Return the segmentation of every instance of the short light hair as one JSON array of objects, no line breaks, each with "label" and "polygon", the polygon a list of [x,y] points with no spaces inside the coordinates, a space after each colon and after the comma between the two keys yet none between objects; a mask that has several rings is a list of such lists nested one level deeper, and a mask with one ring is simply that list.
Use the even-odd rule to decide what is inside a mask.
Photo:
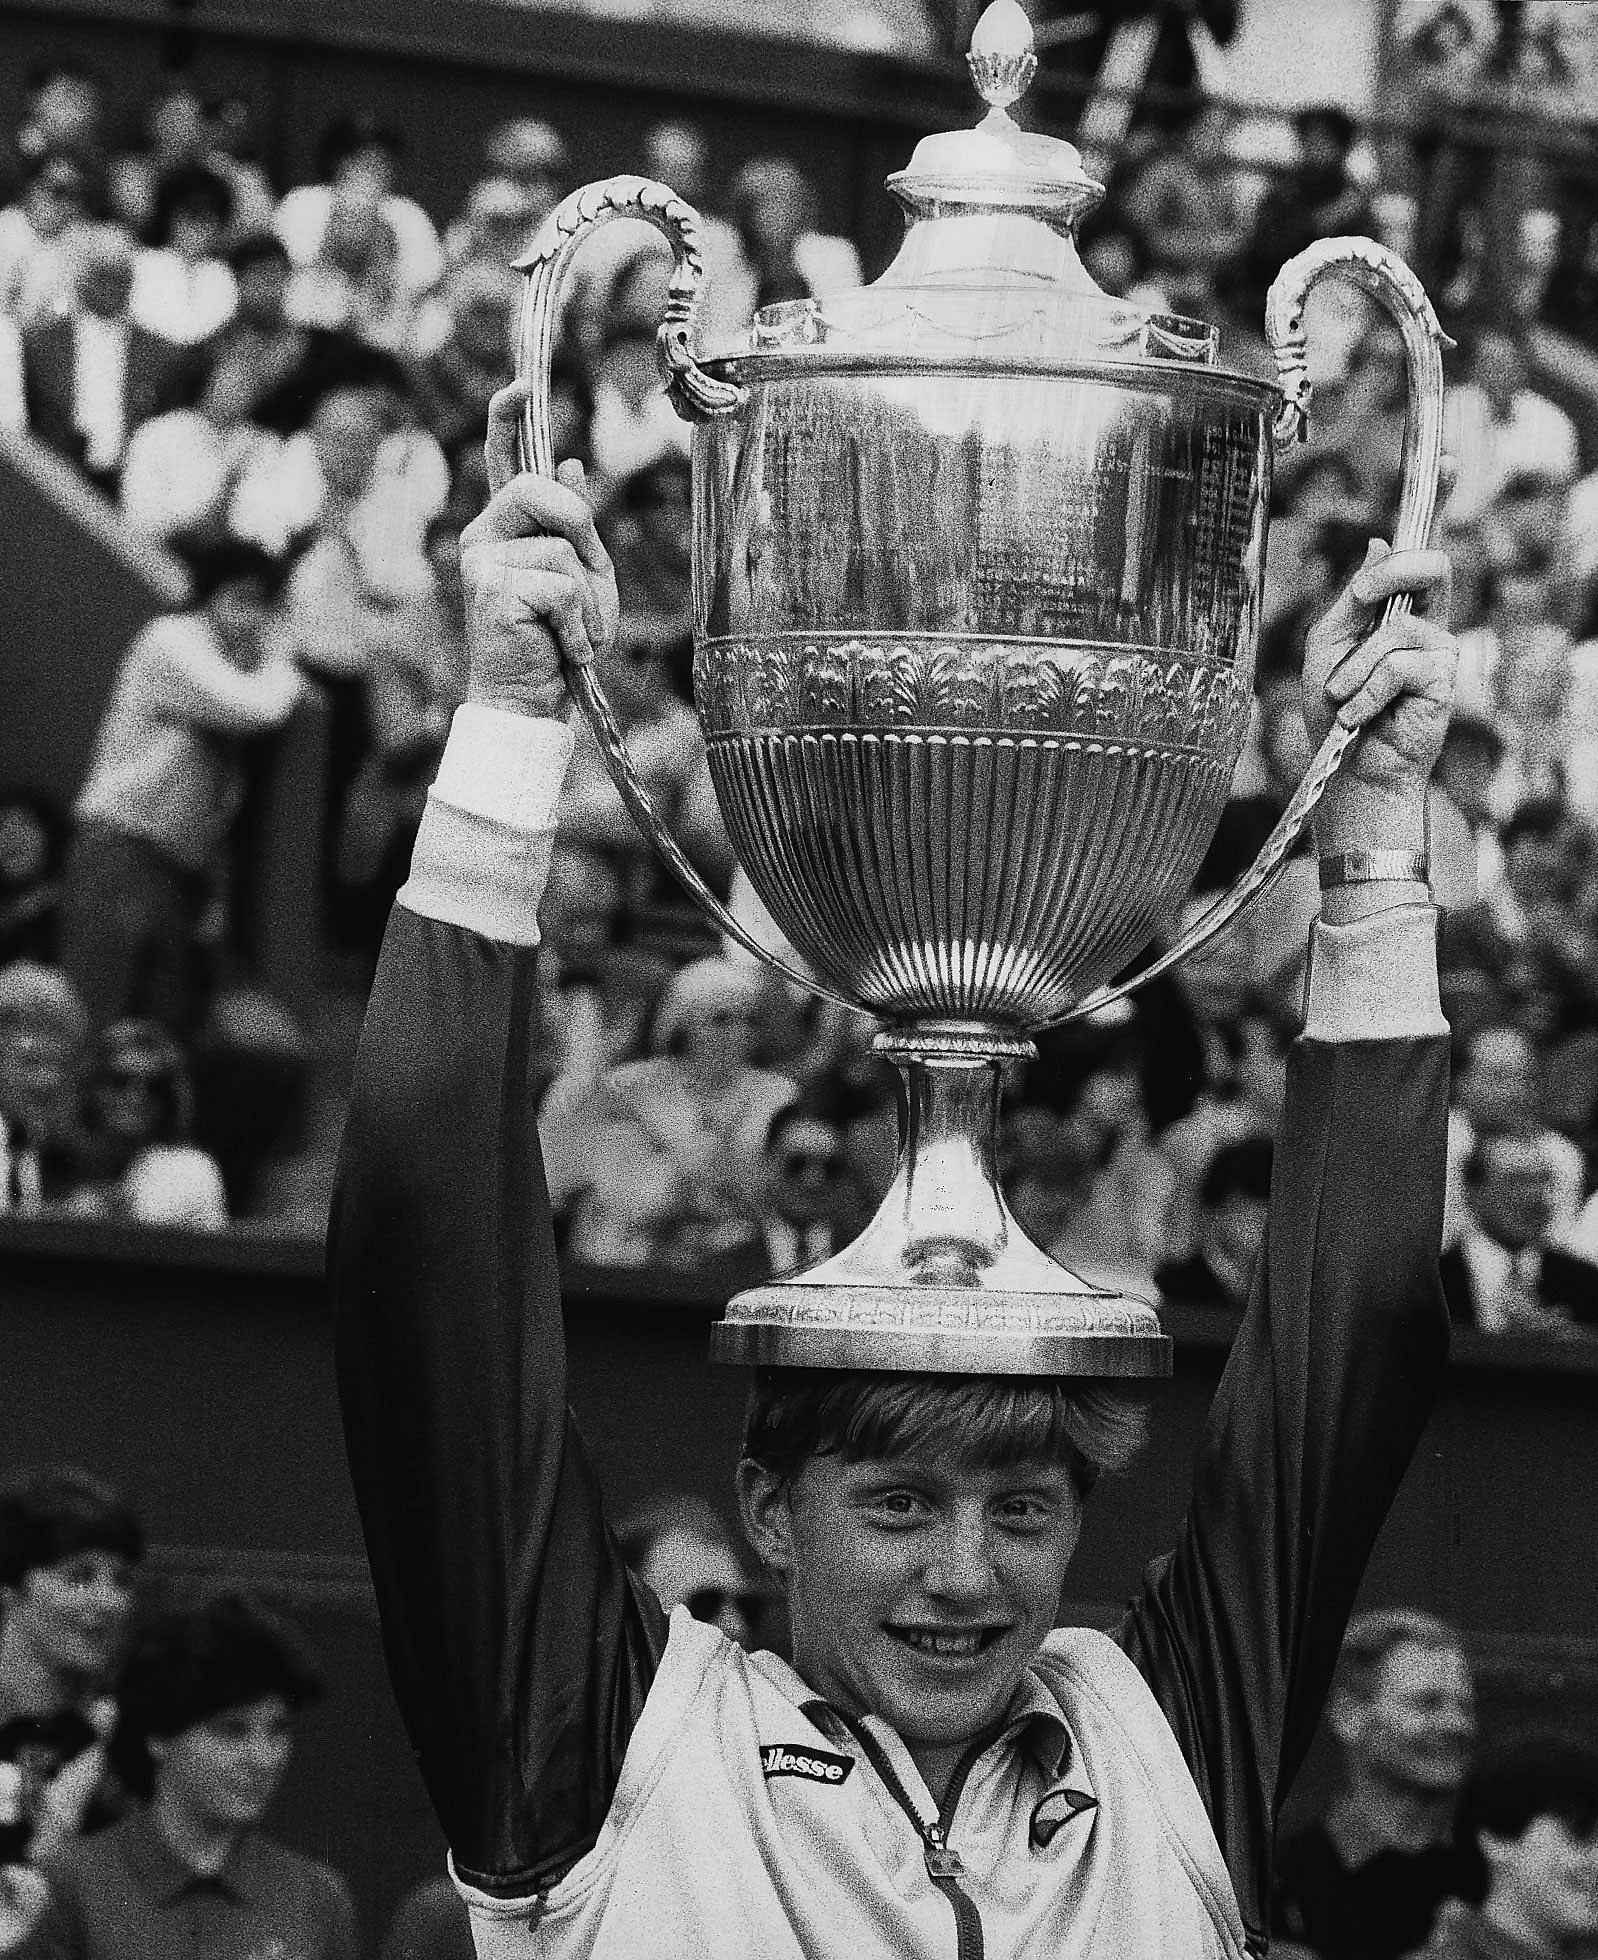
[{"label": "short light hair", "polygon": [[1377,1695],[1386,1661],[1400,1646],[1413,1645],[1431,1651],[1463,1652],[1463,1642],[1458,1630],[1439,1617],[1415,1608],[1393,1607],[1369,1611],[1354,1617],[1345,1633],[1334,1683],[1334,1698],[1367,1706]]},{"label": "short light hair", "polygon": [[1065,1465],[1084,1499],[1102,1476],[1128,1469],[1146,1441],[1148,1408],[1123,1388],[1096,1381],[771,1368],[757,1370],[746,1414],[743,1458],[790,1482],[812,1457],[837,1453],[847,1462],[896,1458],[915,1453],[940,1454],[969,1469],[994,1469],[1041,1461]]}]

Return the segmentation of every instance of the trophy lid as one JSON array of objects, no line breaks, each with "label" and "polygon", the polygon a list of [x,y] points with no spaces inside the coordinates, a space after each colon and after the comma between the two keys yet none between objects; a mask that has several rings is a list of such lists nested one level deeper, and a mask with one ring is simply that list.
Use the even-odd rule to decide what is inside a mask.
[{"label": "trophy lid", "polygon": [[992,0],[977,25],[966,61],[989,113],[975,127],[931,135],[919,141],[907,167],[887,178],[887,187],[906,212],[906,234],[897,256],[876,282],[852,293],[769,305],[757,314],[746,350],[755,354],[825,347],[840,354],[1062,364],[1143,361],[1211,365],[1217,353],[1217,333],[1206,323],[1148,309],[1104,293],[1085,268],[1077,251],[1076,227],[1105,195],[1069,141],[1023,130],[1009,114],[1037,71],[1031,24],[1017,0]]}]

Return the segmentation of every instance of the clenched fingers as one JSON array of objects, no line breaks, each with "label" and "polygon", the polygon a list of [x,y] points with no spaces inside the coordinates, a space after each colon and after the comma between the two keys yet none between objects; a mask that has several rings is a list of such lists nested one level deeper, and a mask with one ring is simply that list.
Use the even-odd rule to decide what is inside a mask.
[{"label": "clenched fingers", "polygon": [[472,562],[473,580],[498,580],[515,573],[538,571],[552,573],[571,583],[581,593],[585,628],[592,643],[604,638],[605,616],[599,592],[572,543],[564,536],[520,537],[482,549]]},{"label": "clenched fingers", "polygon": [[518,633],[545,628],[552,632],[566,662],[578,666],[591,664],[595,656],[586,610],[587,579],[547,568],[500,564],[484,580],[472,597],[489,615],[484,631],[506,628]]},{"label": "clenched fingers", "polygon": [[1324,684],[1327,701],[1336,707],[1336,718],[1344,727],[1362,727],[1405,693],[1448,706],[1453,696],[1458,643],[1446,629],[1430,619],[1399,618],[1378,629],[1339,662]]},{"label": "clenched fingers", "polygon": [[496,495],[522,471],[520,434],[524,412],[531,395],[532,383],[519,378],[496,392],[490,401],[484,455],[490,491]]},{"label": "clenched fingers", "polygon": [[1446,611],[1452,577],[1452,564],[1446,552],[1430,549],[1396,552],[1373,539],[1373,550],[1348,584],[1347,595],[1365,611],[1375,610],[1394,597],[1407,594],[1414,600],[1418,612],[1434,617]]}]

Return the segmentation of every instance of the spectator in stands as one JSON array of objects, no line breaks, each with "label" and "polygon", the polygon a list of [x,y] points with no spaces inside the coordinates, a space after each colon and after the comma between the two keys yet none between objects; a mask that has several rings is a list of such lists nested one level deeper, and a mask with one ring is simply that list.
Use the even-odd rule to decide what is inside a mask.
[{"label": "spectator in stands", "polygon": [[599,1078],[607,1069],[640,1056],[646,1049],[650,1025],[672,970],[666,960],[640,947],[616,943],[622,908],[621,885],[604,855],[580,843],[559,839],[553,846],[541,917],[540,996],[540,1094],[556,1076],[570,1084]]},{"label": "spectator in stands", "polygon": [[796,1273],[830,1256],[849,1240],[851,1224],[861,1222],[858,1197],[852,1189],[839,1132],[800,1101],[779,1110],[770,1121],[765,1141],[760,1241],[753,1264],[764,1276],[775,1278]]},{"label": "spectator in stands", "polygon": [[1590,1953],[1598,1946],[1598,1748],[1590,1739],[1561,1730],[1517,1732],[1494,1746],[1467,1785],[1464,1811],[1486,1869],[1486,1894],[1478,1907],[1458,1898],[1445,1901],[1436,1927],[1419,1960],[1557,1960]]},{"label": "spectator in stands", "polygon": [[1395,1960],[1425,1938],[1442,1900],[1476,1892],[1479,1868],[1467,1835],[1456,1829],[1456,1812],[1477,1736],[1472,1674],[1456,1631],[1427,1613],[1396,1607],[1356,1616],[1345,1637],[1326,1718],[1342,1752],[1343,1787],[1326,1816],[1283,1841],[1277,1852],[1272,1952],[1287,1957],[1308,1951],[1322,1960]]},{"label": "spectator in stands", "polygon": [[1250,238],[1240,253],[1231,280],[1238,312],[1249,321],[1261,320],[1268,287],[1285,261],[1321,237],[1371,231],[1372,221],[1366,190],[1351,175],[1349,164],[1357,132],[1352,118],[1342,108],[1326,105],[1302,108],[1293,117],[1295,156],[1257,206]]},{"label": "spectator in stands", "polygon": [[21,959],[0,971],[0,1213],[34,1214],[54,1206],[70,1193],[81,1143],[78,1117],[81,1068],[90,1023],[81,997],[64,975],[54,969]]},{"label": "spectator in stands", "polygon": [[1579,443],[1575,426],[1563,409],[1530,388],[1523,342],[1494,324],[1478,330],[1471,349],[1469,380],[1450,389],[1445,400],[1443,444],[1456,463],[1455,482],[1444,509],[1448,521],[1458,524],[1483,514],[1518,471],[1526,468],[1554,473],[1568,487],[1579,473]]},{"label": "spectator in stands", "polygon": [[617,1528],[618,1541],[631,1572],[654,1592],[668,1612],[681,1605],[696,1619],[715,1626],[746,1649],[752,1645],[764,1600],[752,1584],[741,1544],[716,1511],[702,1499],[685,1492],[671,1492],[659,1497]]},{"label": "spectator in stands", "polygon": [[[674,634],[662,637],[661,622],[646,615],[625,621],[601,668],[603,683],[638,770],[687,851],[709,876],[725,875],[729,853],[706,763],[704,740],[697,718],[672,691],[669,668],[679,642]],[[629,904],[637,905],[654,889],[658,865],[623,806],[585,723],[577,731],[577,745],[561,791],[556,820],[561,838],[603,850],[615,864]]]},{"label": "spectator in stands", "polygon": [[203,161],[226,181],[233,197],[233,213],[229,231],[230,244],[270,230],[277,201],[275,191],[260,162],[254,103],[246,94],[227,91],[207,104],[205,119],[211,143]]},{"label": "spectator in stands", "polygon": [[85,784],[75,805],[76,833],[68,856],[63,903],[62,958],[98,1026],[134,1014],[155,1019],[181,1038],[197,1021],[196,933],[241,794],[239,744],[282,726],[300,698],[300,677],[273,628],[273,606],[282,576],[276,563],[251,547],[228,543],[193,555],[193,600],[189,610],[160,616],[137,635],[124,658],[112,688]]},{"label": "spectator in stands", "polygon": [[89,170],[83,160],[69,151],[47,150],[31,163],[18,201],[0,211],[0,311],[24,326],[40,316],[70,309],[75,279],[77,234],[87,219],[90,190]]},{"label": "spectator in stands", "polygon": [[443,248],[446,280],[466,267],[483,263],[502,270],[511,268],[527,250],[537,230],[534,204],[523,186],[509,177],[487,176],[473,184],[456,220],[446,231]]},{"label": "spectator in stands", "polygon": [[1151,1262],[1128,1257],[1125,1221],[1113,1206],[1103,1205],[1105,1139],[1080,1112],[1064,1116],[1035,1103],[1012,1110],[1001,1139],[1001,1168],[1006,1197],[1018,1222],[1031,1238],[1071,1272],[1095,1286],[1157,1302],[1158,1293]]},{"label": "spectator in stands", "polygon": [[75,464],[93,484],[113,495],[126,443],[134,428],[173,403],[194,365],[177,347],[135,323],[128,310],[135,250],[124,233],[112,225],[85,227],[77,237],[76,311],[35,320],[24,334],[24,372],[30,425],[36,437]]},{"label": "spectator in stands", "polygon": [[106,1751],[118,1715],[112,1694],[145,1541],[137,1518],[116,1492],[83,1470],[57,1467],[32,1471],[0,1489],[0,1866],[52,1853],[114,1811],[118,1794]]},{"label": "spectator in stands", "polygon": [[1236,115],[1227,104],[1200,104],[1179,140],[1159,146],[1132,174],[1131,181],[1118,187],[1117,206],[1147,246],[1152,262],[1150,278],[1167,294],[1173,311],[1212,320],[1221,305],[1221,286],[1227,266],[1247,235],[1248,219],[1227,150]]},{"label": "spectator in stands", "polygon": [[509,180],[521,190],[526,203],[529,226],[536,227],[556,207],[569,185],[570,159],[565,139],[553,125],[535,118],[517,117],[500,122],[489,129],[483,144],[484,175]]},{"label": "spectator in stands", "polygon": [[15,140],[16,157],[24,171],[48,154],[67,153],[85,160],[98,160],[103,156],[104,88],[98,77],[70,59],[56,59],[32,71],[26,79],[23,111]]},{"label": "spectator in stands", "polygon": [[762,156],[749,160],[734,177],[727,195],[728,212],[743,247],[743,264],[726,276],[737,281],[737,292],[729,291],[722,301],[728,317],[744,327],[760,308],[783,301],[812,297],[822,299],[859,287],[863,276],[857,251],[849,239],[819,231],[816,196],[810,181],[791,159],[781,156]]},{"label": "spectator in stands", "polygon": [[238,482],[276,452],[276,439],[249,418],[260,380],[241,347],[214,363],[196,404],[154,416],[133,432],[125,452],[119,487],[120,512],[131,529],[177,548],[218,544],[227,536],[230,510]]},{"label": "spectator in stands", "polygon": [[624,479],[603,531],[615,567],[624,623],[623,634],[634,639],[646,637],[667,649],[687,650],[692,630],[690,582],[692,538],[691,480],[688,459],[674,448]]},{"label": "spectator in stands", "polygon": [[420,205],[394,188],[404,146],[397,134],[368,116],[342,115],[330,123],[321,140],[319,181],[289,191],[278,205],[274,223],[297,268],[310,268],[323,253],[327,229],[336,206],[341,206],[352,229],[357,217],[393,240],[393,276],[398,290],[414,299],[434,288],[443,272],[443,254],[434,225]]},{"label": "spectator in stands", "polygon": [[554,1209],[570,1213],[566,1245],[569,1257],[587,1263],[704,1274],[719,1262],[747,1256],[759,1236],[763,1146],[773,1115],[798,1094],[790,1077],[748,1063],[753,1013],[761,982],[749,970],[715,958],[695,961],[675,974],[659,1006],[651,1058],[610,1069],[596,1081],[564,1078],[552,1084],[539,1114]]},{"label": "spectator in stands", "polygon": [[107,1831],[64,1848],[44,1861],[50,1900],[22,1951],[28,1960],[62,1960],[81,1953],[316,1954],[320,1960],[356,1960],[358,1946],[352,1901],[344,1881],[330,1868],[272,1842],[259,1828],[290,1761],[297,1717],[321,1697],[320,1671],[300,1635],[241,1592],[222,1592],[154,1607],[135,1625],[121,1686],[124,1723],[141,1742],[150,1762],[150,1801]]},{"label": "spectator in stands", "polygon": [[1448,1134],[1449,1172],[1444,1241],[1451,1244],[1464,1217],[1464,1166],[1473,1148],[1486,1137],[1511,1133],[1536,1137],[1549,1171],[1550,1229],[1561,1232],[1575,1217],[1586,1189],[1585,1167],[1580,1149],[1544,1121],[1545,1069],[1536,1044],[1524,1030],[1510,1023],[1488,1019],[1472,1030],[1456,1032],[1453,1095]]},{"label": "spectator in stands", "polygon": [[1168,1300],[1186,1305],[1243,1309],[1264,1239],[1273,1156],[1272,1139],[1256,1134],[1222,1146],[1214,1155],[1199,1186],[1194,1250],[1186,1258],[1163,1262],[1154,1276],[1161,1292]]},{"label": "spectator in stands", "polygon": [[1541,1135],[1514,1131],[1482,1134],[1466,1157],[1463,1174],[1467,1219],[1458,1241],[1444,1252],[1439,1267],[1452,1318],[1490,1333],[1591,1337],[1598,1332],[1598,1265],[1548,1242],[1554,1209],[1554,1174]]},{"label": "spectator in stands", "polygon": [[226,1194],[217,1161],[189,1141],[192,1124],[192,1095],[185,1053],[157,1022],[129,1019],[102,1029],[91,1047],[84,1083],[84,1182],[73,1194],[69,1207],[77,1215],[204,1230],[219,1230],[229,1220]]},{"label": "spectator in stands", "polygon": [[57,800],[43,792],[18,789],[0,792],[0,970],[17,960],[53,964],[58,947],[61,867],[67,833],[65,816]]},{"label": "spectator in stands", "polygon": [[604,480],[598,490],[602,501],[629,477],[666,454],[687,455],[692,434],[673,409],[663,387],[657,359],[656,336],[665,313],[671,261],[648,248],[618,269],[611,287],[599,353],[593,369],[590,447],[595,472]]},{"label": "spectator in stands", "polygon": [[111,216],[136,238],[150,235],[162,226],[164,200],[172,181],[192,180],[197,171],[219,179],[226,194],[223,227],[234,217],[237,190],[245,192],[246,204],[240,215],[255,225],[270,220],[270,198],[262,210],[259,188],[250,181],[238,181],[230,160],[219,149],[203,101],[188,79],[178,74],[167,79],[153,96],[145,121],[143,147],[112,157],[107,174],[107,199]]},{"label": "spectator in stands", "polygon": [[1498,806],[1493,793],[1504,753],[1503,739],[1491,718],[1455,707],[1437,773],[1437,785],[1448,795],[1464,819],[1474,842],[1478,895],[1502,875],[1502,853],[1497,834]]},{"label": "spectator in stands", "polygon": [[1591,868],[1592,845],[1560,799],[1542,798],[1523,803],[1500,828],[1503,875],[1485,889],[1478,904],[1448,918],[1444,936],[1444,963],[1446,967],[1475,966],[1487,972],[1514,998],[1540,986],[1576,1006],[1592,1005],[1598,997],[1598,945],[1576,902]]},{"label": "spectator in stands", "polygon": [[437,305],[436,344],[424,352],[418,366],[418,387],[427,427],[446,450],[468,439],[480,444],[486,431],[489,400],[512,378],[514,360],[513,333],[522,282],[506,260],[471,260],[459,265],[447,278]]},{"label": "spectator in stands", "polygon": [[189,346],[212,339],[230,320],[238,303],[235,276],[223,253],[223,242],[232,214],[233,196],[224,178],[200,164],[165,176],[158,191],[149,244],[136,258],[129,304],[130,317],[144,329],[176,345]]},{"label": "spectator in stands", "polygon": [[289,319],[286,306],[292,265],[286,248],[274,233],[263,231],[244,234],[231,248],[228,261],[235,282],[236,304],[232,318],[220,331],[208,351],[213,368],[233,361],[250,380],[250,413],[289,384],[306,360],[311,342],[308,330]]}]

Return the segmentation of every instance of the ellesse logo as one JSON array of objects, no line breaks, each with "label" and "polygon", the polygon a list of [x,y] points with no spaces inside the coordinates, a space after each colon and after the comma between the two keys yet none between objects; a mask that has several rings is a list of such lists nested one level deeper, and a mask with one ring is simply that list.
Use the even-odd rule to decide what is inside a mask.
[{"label": "ellesse logo", "polygon": [[808,1745],[790,1745],[774,1744],[761,1747],[759,1754],[764,1777],[768,1779],[780,1776],[794,1776],[829,1785],[842,1785],[854,1766],[852,1758],[823,1751]]}]

